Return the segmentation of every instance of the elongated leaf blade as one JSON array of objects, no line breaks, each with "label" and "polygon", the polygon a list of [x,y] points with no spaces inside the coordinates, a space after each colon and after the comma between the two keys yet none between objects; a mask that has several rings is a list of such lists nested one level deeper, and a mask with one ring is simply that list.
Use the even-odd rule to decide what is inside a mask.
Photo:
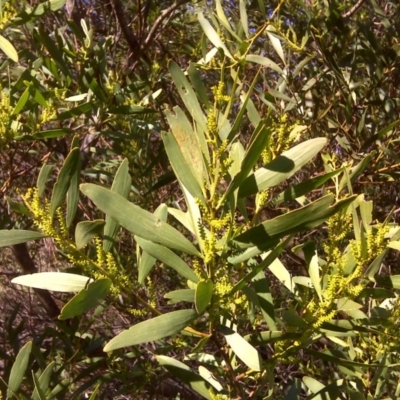
[{"label": "elongated leaf blade", "polygon": [[304,253],[308,267],[308,272],[315,290],[320,300],[322,301],[322,291],[320,275],[320,270],[317,251],[314,243],[309,241],[303,248]]},{"label": "elongated leaf blade", "polygon": [[211,389],[211,385],[207,382],[198,374],[192,370],[187,366],[183,363],[173,358],[166,356],[156,356],[157,361],[176,377],[177,377],[206,399],[211,400],[212,398],[210,394],[209,389]]},{"label": "elongated leaf blade", "polygon": [[318,188],[322,186],[326,182],[330,179],[335,176],[339,173],[343,171],[343,168],[309,179],[298,184],[290,187],[276,197],[273,201],[275,205],[285,201],[290,201],[305,195],[313,190]]},{"label": "elongated leaf blade", "polygon": [[207,37],[210,41],[215,47],[220,48],[224,51],[224,53],[228,58],[233,59],[233,57],[223,42],[218,34],[209,22],[204,16],[202,12],[198,12],[198,19],[201,26],[203,30]]},{"label": "elongated leaf blade", "polygon": [[195,300],[195,290],[193,289],[181,289],[173,291],[172,291],[165,294],[164,298],[171,300],[167,303],[171,304],[174,304],[180,302],[188,302],[193,303]]},{"label": "elongated leaf blade", "polygon": [[275,33],[275,28],[271,25],[270,24],[267,28],[267,34],[271,42],[271,43],[278,55],[285,64],[285,58],[282,45],[280,41],[273,33],[274,31]]},{"label": "elongated leaf blade", "polygon": [[34,288],[50,290],[50,291],[69,292],[78,292],[86,287],[86,286],[91,280],[90,278],[75,274],[59,272],[43,272],[20,276],[12,279],[12,283]]},{"label": "elongated leaf blade", "polygon": [[268,245],[270,241],[317,226],[341,209],[347,207],[355,198],[355,196],[342,200],[333,205],[334,199],[334,195],[327,195],[306,206],[267,221],[247,231],[235,238],[235,241],[239,244],[245,244],[249,247],[255,245],[261,248]]},{"label": "elongated leaf blade", "polygon": [[247,341],[240,335],[236,332],[229,328],[221,326],[221,330],[224,335],[227,342],[232,349],[236,356],[241,360],[251,369],[255,371],[261,371],[261,362],[259,354],[257,350]]},{"label": "elongated leaf blade", "polygon": [[87,288],[83,289],[76,295],[62,308],[61,313],[59,317],[60,320],[64,320],[79,316],[96,307],[100,305],[102,300],[107,296],[110,290],[111,286],[111,281],[108,279],[101,279],[90,283]]},{"label": "elongated leaf blade", "polygon": [[[127,159],[124,159],[120,165],[115,175],[111,190],[125,198],[127,198],[130,191],[132,182],[131,178],[129,174],[129,163]],[[105,252],[109,252],[111,249],[119,228],[119,223],[107,214],[105,220],[104,232],[103,249]]]},{"label": "elongated leaf blade", "polygon": [[106,344],[104,351],[109,352],[121,348],[136,345],[161,339],[174,334],[180,331],[186,327],[196,318],[197,314],[194,310],[178,310],[141,322],[122,332]]},{"label": "elongated leaf blade", "polygon": [[266,57],[261,56],[252,54],[246,56],[246,61],[256,63],[268,68],[270,68],[275,71],[283,75],[283,71],[281,67],[273,61]]},{"label": "elongated leaf blade", "polygon": [[153,257],[161,261],[165,264],[176,270],[179,274],[193,282],[198,282],[198,278],[192,269],[177,255],[169,249],[163,246],[141,238],[136,236],[135,239],[141,248]]},{"label": "elongated leaf blade", "polygon": [[198,314],[202,314],[207,308],[210,304],[212,298],[213,290],[213,282],[210,280],[203,280],[199,282],[198,281],[195,293],[195,307]]},{"label": "elongated leaf blade", "polygon": [[[79,198],[79,189],[81,169],[81,158],[79,154],[79,157],[75,157],[76,163],[74,167],[74,172],[71,178],[69,187],[66,195],[67,199],[66,204],[67,213],[66,218],[66,224],[67,228],[70,228],[74,220],[78,208]],[[73,139],[71,146],[71,150],[79,147],[79,139],[77,135]]]},{"label": "elongated leaf blade", "polygon": [[176,141],[185,160],[188,167],[195,178],[199,186],[203,188],[203,184],[205,169],[203,159],[203,154],[196,136],[186,116],[179,107],[174,107],[174,113],[167,111],[166,114],[169,125]]},{"label": "elongated leaf blade", "polygon": [[105,222],[104,220],[95,220],[93,221],[83,221],[79,222],[76,226],[75,233],[75,238],[76,248],[80,249],[84,248],[89,241],[93,238],[97,236],[102,232]]},{"label": "elongated leaf blade", "polygon": [[0,48],[12,61],[17,62],[18,62],[19,59],[18,54],[15,48],[10,41],[1,35],[0,36]]},{"label": "elongated leaf blade", "polygon": [[[152,269],[155,265],[156,259],[146,252],[144,250],[140,256],[139,252],[138,267],[138,283],[142,284]],[[168,215],[168,207],[164,204],[160,204],[154,212],[154,215],[162,221],[166,222]]]},{"label": "elongated leaf blade", "polygon": [[251,171],[258,160],[263,150],[264,150],[268,143],[271,133],[269,129],[265,127],[264,122],[260,122],[254,133],[251,143],[247,149],[241,164],[240,172],[234,177],[221,201],[221,205],[224,200],[240,186],[247,177]]},{"label": "elongated leaf blade", "polygon": [[39,232],[32,231],[26,230],[0,230],[0,247],[5,247],[27,242],[29,241],[41,239],[47,236]]},{"label": "elongated leaf blade", "polygon": [[46,187],[46,183],[54,167],[51,165],[43,164],[43,165],[38,176],[36,185],[38,189],[38,192],[40,198],[44,195]]},{"label": "elongated leaf blade", "polygon": [[203,192],[199,183],[198,178],[191,167],[190,162],[185,157],[178,143],[173,134],[169,133],[163,133],[162,137],[167,154],[172,167],[175,174],[180,183],[196,198],[205,201]]},{"label": "elongated leaf blade", "polygon": [[[209,160],[209,152],[205,136],[205,132],[207,129],[206,117],[200,105],[196,94],[179,65],[174,62],[170,62],[169,69],[171,76],[187,110],[194,120],[196,124],[196,129],[195,133],[196,137],[196,141],[200,144],[202,154]],[[207,105],[208,100],[206,90],[202,90],[201,79],[198,72],[194,66],[190,66],[189,71],[190,80],[197,81],[196,89],[198,90],[200,96],[205,100]],[[191,126],[188,132],[193,131]]]},{"label": "elongated leaf blade", "polygon": [[56,183],[54,185],[51,200],[50,209],[50,213],[52,217],[56,210],[62,203],[66,195],[71,183],[71,180],[76,173],[80,165],[80,152],[79,148],[74,148],[68,155],[58,175]]},{"label": "elongated leaf blade", "polygon": [[285,152],[263,168],[258,169],[255,173],[247,178],[239,188],[239,197],[246,197],[255,194],[260,191],[264,190],[277,185],[293,175],[316,155],[320,152],[327,142],[327,138],[315,138],[302,143]]},{"label": "elongated leaf blade", "polygon": [[27,342],[21,349],[18,354],[14,363],[11,369],[8,384],[7,399],[12,398],[14,393],[18,393],[17,392],[21,384],[27,368],[32,347],[32,342]]},{"label": "elongated leaf blade", "polygon": [[185,252],[194,255],[199,255],[198,250],[180,233],[175,229],[152,214],[144,210],[130,202],[118,194],[108,189],[92,184],[82,184],[81,191],[95,203],[98,208],[113,218],[123,227],[134,234],[147,240],[155,242],[170,248]]},{"label": "elongated leaf blade", "polygon": [[[46,392],[49,387],[51,376],[53,372],[56,365],[56,363],[55,362],[51,362],[42,373],[38,379],[37,381],[40,388],[43,392]],[[32,399],[35,400],[39,400],[40,398],[37,390],[35,389],[34,394],[33,392]]]}]

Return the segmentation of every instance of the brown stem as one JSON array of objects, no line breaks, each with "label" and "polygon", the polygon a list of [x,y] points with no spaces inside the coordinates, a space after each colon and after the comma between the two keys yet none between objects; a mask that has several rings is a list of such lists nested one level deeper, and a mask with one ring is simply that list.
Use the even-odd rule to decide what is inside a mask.
[{"label": "brown stem", "polygon": [[168,8],[164,10],[156,20],[153,25],[144,42],[143,48],[145,49],[152,43],[157,31],[164,20],[169,17],[172,13],[182,5],[188,2],[188,0],[179,0]]},{"label": "brown stem", "polygon": [[214,332],[211,337],[219,352],[223,358],[227,367],[229,375],[230,375],[232,384],[235,388],[239,397],[244,398],[240,396],[241,393],[242,392],[236,376],[231,364],[230,360],[228,356],[225,352],[217,336],[216,332]]},{"label": "brown stem", "polygon": [[358,0],[358,2],[352,7],[347,11],[342,14],[341,15],[342,18],[348,18],[350,17],[357,12],[360,7],[362,6],[365,1],[366,0]]}]

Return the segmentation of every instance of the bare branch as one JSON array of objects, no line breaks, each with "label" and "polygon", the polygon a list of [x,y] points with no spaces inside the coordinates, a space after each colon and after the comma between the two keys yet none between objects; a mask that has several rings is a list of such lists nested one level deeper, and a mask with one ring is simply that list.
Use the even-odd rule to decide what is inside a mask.
[{"label": "bare branch", "polygon": [[346,12],[342,14],[341,15],[342,18],[348,18],[355,14],[358,10],[363,4],[366,1],[364,0],[358,0],[358,2]]},{"label": "bare branch", "polygon": [[144,42],[143,47],[144,49],[148,47],[152,42],[155,36],[157,31],[162,23],[166,19],[176,10],[181,6],[186,3],[188,3],[188,0],[179,0],[168,8],[164,10],[156,20],[153,25]]}]

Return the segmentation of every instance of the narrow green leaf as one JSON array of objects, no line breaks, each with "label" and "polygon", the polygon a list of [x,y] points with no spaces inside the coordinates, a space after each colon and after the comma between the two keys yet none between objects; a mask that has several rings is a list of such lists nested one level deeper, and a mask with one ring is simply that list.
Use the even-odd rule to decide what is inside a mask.
[{"label": "narrow green leaf", "polygon": [[32,91],[32,83],[30,82],[24,92],[19,99],[16,105],[12,114],[14,115],[18,115],[24,107],[27,102]]},{"label": "narrow green leaf", "polygon": [[[38,385],[43,392],[46,392],[49,388],[51,377],[52,374],[56,365],[57,364],[53,361],[48,365],[39,377],[37,381]],[[31,398],[34,400],[38,400],[40,399],[38,391],[37,392],[36,387]]]},{"label": "narrow green leaf", "polygon": [[79,117],[83,114],[87,114],[93,110],[93,103],[89,102],[80,105],[69,110],[59,114],[57,118],[57,120],[61,121],[66,119],[70,119],[75,117]]},{"label": "narrow green leaf", "polygon": [[10,375],[9,377],[8,384],[7,399],[12,398],[18,391],[24,377],[27,368],[32,347],[32,342],[27,342],[20,350],[11,369]]},{"label": "narrow green leaf", "polygon": [[180,302],[191,302],[191,303],[195,302],[195,290],[193,289],[180,289],[178,290],[172,291],[165,294],[164,298],[171,300],[167,303],[169,304],[174,304]]},{"label": "narrow green leaf", "polygon": [[[143,284],[146,278],[154,266],[156,262],[156,258],[153,257],[144,250],[140,256],[140,252],[138,252],[139,256],[138,265],[138,283]],[[154,215],[162,221],[166,222],[168,214],[168,207],[164,204],[160,204],[154,212]]]},{"label": "narrow green leaf", "polygon": [[338,310],[346,312],[350,310],[357,310],[362,308],[364,306],[348,298],[341,298],[337,300],[337,308]]},{"label": "narrow green leaf", "polygon": [[257,266],[249,273],[236,284],[232,289],[229,294],[230,297],[239,290],[241,289],[256,276],[259,272],[264,270],[271,265],[274,261],[284,250],[286,246],[291,239],[291,235],[285,240],[280,242],[272,251],[268,253],[267,257]]},{"label": "narrow green leaf", "polygon": [[325,385],[324,385],[315,379],[311,377],[310,377],[307,376],[303,377],[303,382],[312,393],[316,393],[325,388]]},{"label": "narrow green leaf", "polygon": [[212,297],[213,291],[213,282],[209,279],[207,280],[202,280],[199,282],[197,284],[195,292],[195,307],[198,314],[202,314],[207,308],[210,305]]},{"label": "narrow green leaf", "polygon": [[96,307],[100,305],[102,301],[108,294],[110,290],[111,286],[111,281],[108,279],[100,279],[96,281],[89,283],[88,287],[83,289],[77,294],[62,308],[61,313],[59,317],[60,320],[64,320],[79,316]]},{"label": "narrow green leaf", "polygon": [[250,144],[246,150],[244,157],[241,164],[240,171],[233,179],[229,185],[226,191],[219,204],[220,205],[225,204],[225,199],[229,197],[243,182],[246,179],[256,163],[259,159],[260,155],[267,145],[271,134],[271,131],[267,128],[265,126],[262,120],[255,130],[252,137]]},{"label": "narrow green leaf", "polygon": [[239,3],[240,20],[245,34],[248,39],[249,36],[248,21],[248,17],[246,7],[246,1],[244,0],[240,0]]},{"label": "narrow green leaf", "polygon": [[144,210],[130,202],[118,194],[108,189],[92,184],[82,184],[81,191],[95,203],[97,207],[117,221],[122,226],[134,234],[145,239],[158,243],[167,247],[198,256],[199,252],[184,236],[175,229],[152,214]]},{"label": "narrow green leaf", "polygon": [[276,277],[290,292],[294,293],[295,289],[295,286],[291,275],[287,268],[284,265],[278,258],[276,258],[269,264],[268,268]]},{"label": "narrow green leaf", "polygon": [[[79,189],[81,170],[81,158],[80,156],[76,158],[76,163],[73,174],[71,178],[69,187],[66,195],[67,199],[66,204],[66,224],[67,228],[70,228],[74,220],[78,208],[79,200]],[[72,141],[71,148],[71,152],[74,148],[79,147],[79,140],[78,136],[75,136]]]},{"label": "narrow green leaf", "polygon": [[172,167],[176,176],[179,181],[194,197],[199,199],[204,202],[205,201],[203,192],[199,184],[198,179],[194,173],[189,163],[182,152],[178,143],[172,133],[162,133],[162,137],[167,154]]},{"label": "narrow green leaf", "polygon": [[13,200],[6,196],[5,195],[5,199],[7,202],[9,209],[10,210],[17,213],[25,216],[29,218],[31,217],[31,213],[27,207],[23,204],[18,202],[13,201]]},{"label": "narrow green leaf", "polygon": [[[205,172],[205,168],[203,158],[203,154],[199,143],[190,123],[182,110],[178,107],[174,107],[173,112],[166,111],[166,116],[173,135],[186,162],[187,167],[191,170],[192,175],[196,178],[197,183],[199,187],[203,188],[204,184],[203,184]],[[176,174],[179,180],[179,172]]]},{"label": "narrow green leaf", "polygon": [[36,185],[38,189],[38,193],[40,198],[44,195],[46,187],[46,183],[54,167],[52,165],[44,164],[43,164],[38,177]]},{"label": "narrow green leaf", "polygon": [[[202,103],[203,103],[206,110],[210,109],[211,106],[204,83],[200,74],[198,70],[191,61],[187,70],[188,75],[197,95]],[[170,64],[170,71],[176,86],[177,84],[175,78],[172,74],[171,70],[172,64]],[[186,95],[187,95],[187,90],[186,92],[182,91],[184,93],[180,93],[181,97]],[[202,116],[203,117],[199,117],[204,121],[204,114],[201,112]],[[204,124],[203,130],[206,128]],[[195,118],[195,119],[197,123],[197,118]],[[186,79],[184,75],[182,76]],[[205,124],[205,122],[202,123]],[[200,110],[201,111],[201,107]]]},{"label": "narrow green leaf", "polygon": [[53,187],[53,189],[50,206],[50,213],[53,218],[55,212],[64,200],[71,183],[71,180],[76,173],[80,165],[80,152],[79,148],[74,148],[70,152],[65,160],[63,165],[58,175],[56,182]]},{"label": "narrow green leaf", "polygon": [[[210,234],[209,230],[205,227],[200,225],[199,221],[203,220],[202,219],[200,208],[196,201],[196,199],[187,191],[185,187],[182,187],[182,190],[185,197],[187,208],[187,214],[189,214],[191,220],[191,224],[190,224],[193,228],[193,232],[197,241],[197,244],[200,248],[203,254],[205,250],[205,241],[209,238]],[[205,234],[205,236],[202,235]]]},{"label": "narrow green leaf", "polygon": [[253,54],[250,54],[245,57],[246,61],[258,64],[271,69],[283,75],[283,71],[281,67],[273,61],[266,57],[261,56]]},{"label": "narrow green leaf", "polygon": [[305,352],[317,358],[328,362],[334,365],[341,365],[355,367],[359,367],[365,369],[375,368],[379,364],[371,363],[361,363],[352,361],[346,358],[344,353],[336,350],[329,350],[319,351],[304,347],[304,352]]},{"label": "narrow green leaf", "polygon": [[219,392],[221,392],[223,389],[222,385],[215,379],[213,375],[209,370],[204,367],[200,365],[199,368],[199,372],[200,376],[208,382],[213,388]]},{"label": "narrow green leaf", "polygon": [[35,386],[34,392],[35,392],[38,399],[41,400],[47,400],[46,396],[40,385],[39,381],[34,372],[33,370],[32,373],[32,378],[34,382],[34,388]]},{"label": "narrow green leaf", "polygon": [[340,169],[309,179],[298,184],[290,187],[280,194],[273,200],[273,204],[277,205],[278,204],[285,201],[291,201],[295,199],[305,195],[314,190],[320,187],[327,181],[344,170],[341,167]]},{"label": "narrow green leaf", "polygon": [[121,348],[136,345],[161,339],[174,334],[180,331],[186,327],[197,317],[197,313],[193,310],[178,310],[141,322],[126,330],[125,330],[108,342],[104,348],[105,353],[111,351]]},{"label": "narrow green leaf", "polygon": [[87,277],[75,274],[59,272],[43,272],[20,276],[12,279],[12,283],[34,288],[50,290],[50,291],[69,292],[78,292],[86,287],[87,284],[90,283],[91,279]]},{"label": "narrow green leaf", "polygon": [[271,43],[278,55],[285,64],[285,58],[283,50],[283,48],[279,39],[275,36],[274,32],[276,32],[275,28],[271,25],[268,25],[267,30],[267,34],[271,42]]},{"label": "narrow green leaf", "polygon": [[265,271],[261,271],[253,278],[252,287],[257,296],[257,301],[262,313],[265,320],[268,326],[271,331],[277,331],[276,321],[275,310],[272,296],[269,288],[269,284],[264,272]]},{"label": "narrow green leaf", "polygon": [[[230,143],[239,132],[243,125],[242,126],[242,121],[247,109],[247,104],[253,93],[255,86],[258,81],[258,76],[260,72],[260,70],[258,70],[250,86],[248,91],[244,97],[244,98],[238,114],[237,115],[233,126],[227,137],[223,136],[221,137],[223,140],[227,139]],[[221,132],[220,135],[221,136]]]},{"label": "narrow green leaf", "polygon": [[[114,192],[120,195],[125,198],[127,198],[131,189],[132,182],[131,177],[129,173],[129,163],[127,159],[124,159],[120,165],[115,175],[111,189]],[[106,215],[105,222],[104,232],[103,249],[105,252],[109,252],[113,246],[114,240],[118,232],[119,228],[118,222],[108,215]]]},{"label": "narrow green leaf", "polygon": [[135,239],[139,246],[150,255],[155,258],[177,271],[179,274],[193,282],[198,282],[198,277],[190,267],[181,258],[168,248],[163,246],[141,238],[135,236]]},{"label": "narrow green leaf", "polygon": [[260,191],[264,190],[277,185],[293,175],[316,155],[320,152],[327,142],[327,138],[315,138],[302,143],[285,152],[264,167],[259,169],[247,178],[240,187],[239,192],[239,197],[246,197],[255,194]]},{"label": "narrow green leaf", "polygon": [[[205,133],[207,129],[206,117],[200,105],[196,94],[179,65],[174,62],[169,62],[169,70],[179,93],[184,103],[187,110],[194,120],[196,124],[196,140],[200,145],[202,154],[209,160],[209,154],[207,142],[205,137]],[[207,93],[201,89],[200,83],[197,83],[196,89],[199,95],[202,99],[206,99],[206,105],[208,101]],[[193,71],[197,71],[194,67],[190,67],[188,72],[192,81],[196,82],[199,78],[198,74]],[[192,127],[189,131],[193,131]]]},{"label": "narrow green leaf", "polygon": [[40,16],[44,14],[47,11],[55,11],[61,8],[66,2],[66,0],[48,0],[50,1],[45,1],[36,6],[27,8],[26,11],[28,14],[32,13],[36,16]]},{"label": "narrow green leaf", "polygon": [[[39,29],[34,31],[36,36],[41,45],[45,47],[59,68],[65,76],[71,76],[71,73],[65,60],[64,59],[64,55],[58,46],[57,42],[53,41],[50,35],[45,31],[44,26],[39,25]],[[38,10],[42,5],[42,4],[37,7]]]},{"label": "narrow green leaf", "polygon": [[294,340],[299,338],[303,334],[300,332],[292,332],[272,331],[261,331],[263,332],[258,332],[247,335],[243,338],[248,341],[254,346],[259,345],[265,345],[269,343],[273,343],[277,341],[290,340]]},{"label": "narrow green leaf", "polygon": [[112,107],[107,111],[111,114],[120,114],[124,115],[131,114],[145,114],[154,113],[155,111],[149,108],[141,107],[143,106],[131,105],[122,105],[120,106]]},{"label": "narrow green leaf", "polygon": [[270,95],[278,99],[286,101],[288,103],[296,104],[296,100],[293,98],[292,98],[277,90],[271,89],[269,89],[268,92]]},{"label": "narrow green leaf", "polygon": [[[340,379],[335,381],[328,385],[320,389],[319,391],[315,392],[314,391],[317,387],[316,383],[312,387],[314,395],[307,398],[314,400],[335,400],[340,398],[340,394],[343,390],[341,391],[339,390],[343,385],[345,381],[344,379]],[[356,400],[357,398],[353,396],[348,392],[346,387],[347,394],[350,394],[350,400]],[[304,382],[311,390],[311,381],[306,382],[308,383]],[[303,382],[305,378],[313,379],[309,377],[303,377]],[[364,396],[360,393],[357,394],[361,394],[363,400],[364,400]],[[360,400],[360,396],[358,399]],[[317,382],[319,381],[314,381]]]},{"label": "narrow green leaf", "polygon": [[15,140],[22,141],[28,141],[37,140],[50,139],[59,137],[72,134],[75,132],[71,129],[65,128],[60,128],[58,129],[52,129],[44,131],[40,131],[33,134],[17,136],[16,135]]},{"label": "narrow green leaf", "polygon": [[102,231],[105,224],[105,220],[96,220],[92,221],[82,221],[77,224],[75,230],[75,241],[77,249],[81,249],[85,247],[90,240],[97,236],[101,234]]},{"label": "narrow green leaf", "polygon": [[272,219],[265,222],[252,228],[235,238],[235,242],[239,244],[246,244],[246,247],[257,246],[261,248],[265,248],[269,242],[287,235],[292,234],[308,229],[313,228],[323,223],[328,218],[340,210],[349,206],[356,196],[351,196],[332,205],[334,199],[334,195],[327,195],[305,206]]},{"label": "narrow green leaf", "polygon": [[198,12],[198,19],[201,26],[203,30],[207,37],[210,41],[215,47],[220,48],[224,51],[224,53],[228,58],[233,59],[233,57],[225,45],[222,41],[218,34],[209,22],[204,16],[202,12]]},{"label": "narrow green leaf", "polygon": [[32,231],[26,230],[0,230],[0,247],[5,247],[27,242],[29,241],[41,239],[47,236],[39,232]]},{"label": "narrow green leaf", "polygon": [[20,61],[19,60],[18,54],[16,50],[10,41],[1,35],[0,36],[0,48],[6,55],[8,57],[13,61],[16,62]]},{"label": "narrow green leaf", "polygon": [[211,385],[207,382],[198,374],[192,370],[187,366],[183,363],[173,358],[166,356],[156,356],[157,361],[175,376],[191,387],[194,391],[198,393],[206,399],[211,400],[212,398],[210,394]]},{"label": "narrow green leaf", "polygon": [[339,191],[343,190],[348,183],[348,179],[352,183],[354,183],[359,176],[363,173],[370,164],[371,161],[375,153],[370,153],[372,154],[369,154],[360,161],[356,166],[352,168],[350,174],[345,174],[340,181],[339,186]]},{"label": "narrow green leaf", "polygon": [[308,270],[311,281],[318,296],[321,302],[322,300],[322,291],[320,273],[320,269],[316,247],[314,242],[308,242],[303,248],[304,253],[307,265],[308,265]]},{"label": "narrow green leaf", "polygon": [[64,99],[64,101],[78,102],[84,100],[88,97],[88,93],[85,93],[81,94],[75,95]]},{"label": "narrow green leaf", "polygon": [[237,41],[238,44],[242,41],[240,37],[235,33],[230,24],[226,16],[220,0],[216,0],[216,11],[219,21],[224,27]]},{"label": "narrow green leaf", "polygon": [[249,368],[255,371],[261,371],[261,362],[259,354],[257,350],[247,341],[240,335],[238,333],[227,327],[221,326],[221,330],[228,344],[239,359],[243,361]]},{"label": "narrow green leaf", "polygon": [[373,202],[371,201],[366,201],[362,198],[360,201],[360,210],[361,218],[365,231],[368,232],[371,228],[370,224],[371,226],[373,219]]}]

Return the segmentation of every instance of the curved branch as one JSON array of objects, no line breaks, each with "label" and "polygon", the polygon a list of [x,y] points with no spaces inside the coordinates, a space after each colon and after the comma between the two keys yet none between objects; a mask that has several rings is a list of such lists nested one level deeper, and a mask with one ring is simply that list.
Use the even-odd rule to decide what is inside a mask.
[{"label": "curved branch", "polygon": [[153,25],[145,40],[143,45],[143,49],[147,48],[152,42],[155,36],[157,31],[164,20],[171,16],[172,13],[181,6],[186,3],[188,3],[188,0],[179,0],[169,7],[163,11],[160,15],[156,20]]},{"label": "curved branch", "polygon": [[117,20],[121,28],[123,34],[129,46],[131,54],[130,53],[129,58],[130,62],[139,59],[141,47],[139,42],[137,38],[128,25],[127,20],[126,22],[125,14],[123,6],[119,0],[112,0],[112,6],[114,10]]},{"label": "curved branch", "polygon": [[363,4],[366,1],[364,0],[358,0],[356,4],[347,11],[341,14],[341,17],[344,18],[348,18],[355,14],[358,10]]}]

